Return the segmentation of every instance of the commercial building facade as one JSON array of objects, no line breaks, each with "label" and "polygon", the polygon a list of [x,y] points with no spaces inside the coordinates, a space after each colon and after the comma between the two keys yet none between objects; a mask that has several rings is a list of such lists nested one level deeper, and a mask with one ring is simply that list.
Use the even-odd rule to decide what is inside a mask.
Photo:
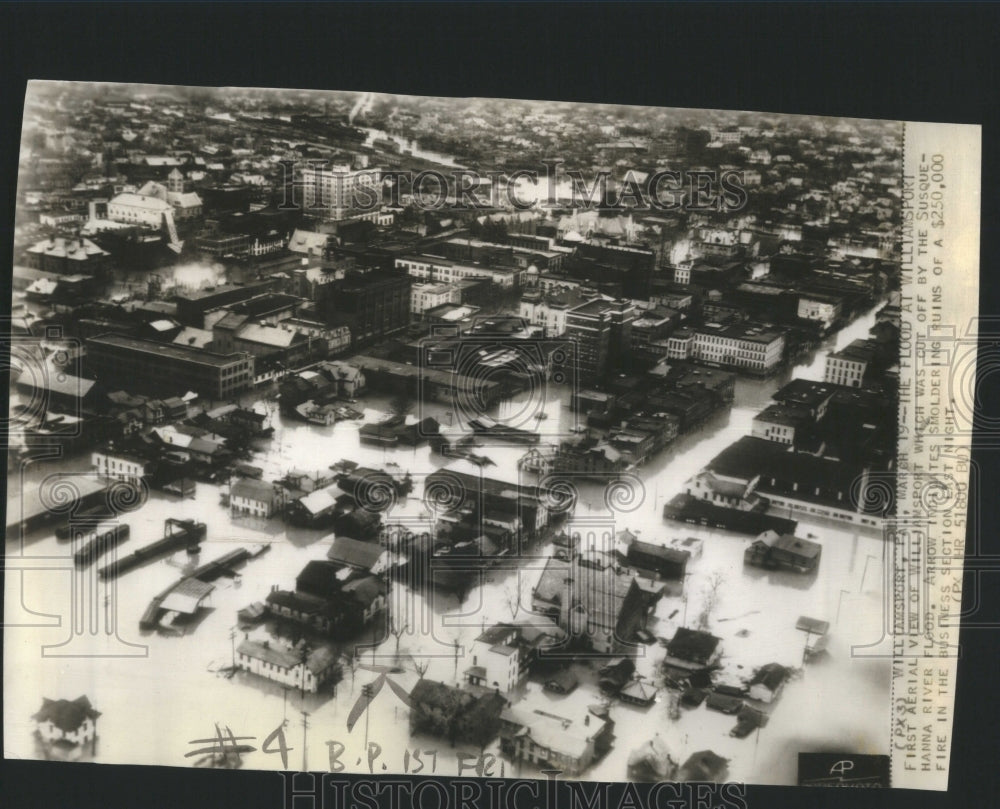
[{"label": "commercial building facade", "polygon": [[166,391],[183,393],[190,390],[218,400],[251,388],[254,378],[254,357],[245,353],[219,354],[194,348],[108,334],[90,338],[87,342],[86,362],[97,377],[114,388],[126,388],[132,391]]}]

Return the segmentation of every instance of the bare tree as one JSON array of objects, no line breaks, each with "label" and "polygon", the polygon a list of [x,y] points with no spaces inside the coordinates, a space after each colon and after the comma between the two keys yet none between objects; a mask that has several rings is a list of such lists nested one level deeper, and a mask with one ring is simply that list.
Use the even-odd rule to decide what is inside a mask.
[{"label": "bare tree", "polygon": [[698,622],[699,629],[704,631],[708,629],[711,617],[718,605],[720,594],[720,590],[725,581],[725,578],[721,571],[716,571],[707,580],[704,590],[704,600]]},{"label": "bare tree", "polygon": [[408,622],[404,622],[394,615],[390,624],[390,633],[395,637],[395,658],[398,663],[400,652],[400,643],[402,635],[409,631],[410,626]]},{"label": "bare tree", "polygon": [[520,577],[518,576],[517,584],[513,587],[509,584],[504,587],[504,599],[510,613],[512,621],[516,620],[520,607],[520,598],[521,594],[520,589]]},{"label": "bare tree", "polygon": [[428,658],[422,658],[418,661],[416,658],[412,658],[414,668],[422,680],[429,667],[430,662]]}]

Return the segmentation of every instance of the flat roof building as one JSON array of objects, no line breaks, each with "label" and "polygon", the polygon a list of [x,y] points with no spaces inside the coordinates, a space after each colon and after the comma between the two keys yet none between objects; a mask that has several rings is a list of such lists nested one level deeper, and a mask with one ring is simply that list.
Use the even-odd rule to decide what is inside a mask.
[{"label": "flat roof building", "polygon": [[192,347],[107,334],[87,339],[87,364],[99,380],[106,381],[112,388],[123,388],[133,391],[164,391],[185,393],[191,391],[214,398],[224,398],[251,387],[254,379],[254,357],[246,353],[220,354]]}]

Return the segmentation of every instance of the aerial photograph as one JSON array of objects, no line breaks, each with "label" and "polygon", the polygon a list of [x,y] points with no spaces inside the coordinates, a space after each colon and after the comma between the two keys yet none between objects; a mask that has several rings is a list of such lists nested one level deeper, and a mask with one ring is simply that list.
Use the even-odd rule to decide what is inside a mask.
[{"label": "aerial photograph", "polygon": [[884,525],[894,514],[899,408],[904,124],[898,121],[504,99],[425,97],[344,91],[31,81],[25,99],[14,227],[5,559],[4,754],[8,758],[184,767],[599,781],[800,784],[808,756],[844,751],[870,763],[851,785],[888,785],[892,659],[879,654],[893,582]]}]

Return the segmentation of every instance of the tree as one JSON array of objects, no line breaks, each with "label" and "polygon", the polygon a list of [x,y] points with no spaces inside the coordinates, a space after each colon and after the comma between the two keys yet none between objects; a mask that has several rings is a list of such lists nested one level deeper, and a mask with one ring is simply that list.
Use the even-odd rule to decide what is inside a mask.
[{"label": "tree", "polygon": [[395,658],[398,663],[400,651],[400,643],[402,635],[408,631],[410,627],[408,622],[404,624],[398,617],[394,615],[391,622],[390,631],[395,639]]},{"label": "tree", "polygon": [[710,618],[718,605],[720,594],[720,589],[725,580],[721,571],[716,571],[709,578],[704,589],[704,599],[701,614],[700,612],[698,623],[699,629],[706,631],[708,630]]},{"label": "tree", "polygon": [[413,662],[415,671],[417,672],[421,679],[423,679],[429,667],[430,662],[428,658],[423,658],[418,661],[416,658],[411,658],[412,662]]},{"label": "tree", "polygon": [[511,615],[511,620],[515,621],[520,608],[520,579],[518,576],[518,582],[516,586],[506,585],[504,589],[504,594],[505,602]]},{"label": "tree", "polygon": [[306,672],[308,667],[308,661],[312,650],[310,646],[307,642],[303,641],[299,648],[299,662],[301,666],[300,691],[300,699],[304,699],[305,683]]}]

